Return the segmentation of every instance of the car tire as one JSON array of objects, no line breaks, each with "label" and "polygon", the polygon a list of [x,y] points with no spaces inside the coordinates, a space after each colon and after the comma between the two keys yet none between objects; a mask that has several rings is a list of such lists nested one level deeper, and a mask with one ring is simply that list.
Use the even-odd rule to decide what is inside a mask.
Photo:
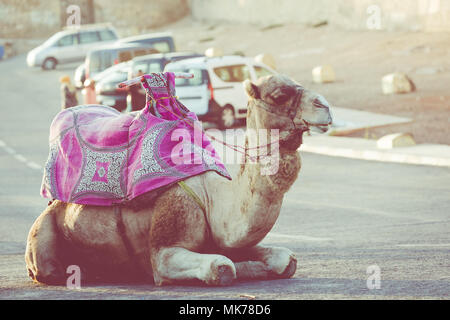
[{"label": "car tire", "polygon": [[234,108],[232,106],[228,105],[224,107],[223,107],[219,115],[218,124],[220,129],[226,129],[231,128],[235,125],[236,121]]},{"label": "car tire", "polygon": [[55,69],[57,64],[57,60],[54,58],[46,58],[42,64],[42,69],[45,70],[51,70]]}]

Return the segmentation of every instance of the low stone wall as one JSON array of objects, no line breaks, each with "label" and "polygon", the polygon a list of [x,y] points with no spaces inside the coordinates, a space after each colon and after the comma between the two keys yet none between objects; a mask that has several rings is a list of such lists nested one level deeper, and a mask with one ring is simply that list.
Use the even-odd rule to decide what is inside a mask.
[{"label": "low stone wall", "polygon": [[450,0],[404,0],[398,1],[384,0],[257,0],[190,0],[192,15],[197,20],[236,22],[257,24],[265,26],[286,23],[299,23],[307,25],[320,25],[326,23],[349,29],[359,30],[364,29],[414,31],[450,31]]},{"label": "low stone wall", "polygon": [[154,0],[150,1],[142,0],[125,1],[121,0],[0,0],[0,38],[19,39],[46,38],[58,31],[65,25],[71,14],[66,12],[69,5],[79,6],[81,15],[81,24],[92,23],[111,22],[119,31],[125,35],[135,34],[152,28],[176,21],[190,13],[189,5],[187,0]]},{"label": "low stone wall", "polygon": [[95,0],[96,22],[111,22],[118,29],[122,36],[127,36],[141,33],[153,28],[159,27],[176,21],[191,13],[187,0],[135,0],[129,1],[107,0]]},{"label": "low stone wall", "polygon": [[32,0],[2,0],[0,3],[0,38],[37,38],[50,35],[59,30],[60,26],[59,5],[59,0],[53,0],[42,1]]}]

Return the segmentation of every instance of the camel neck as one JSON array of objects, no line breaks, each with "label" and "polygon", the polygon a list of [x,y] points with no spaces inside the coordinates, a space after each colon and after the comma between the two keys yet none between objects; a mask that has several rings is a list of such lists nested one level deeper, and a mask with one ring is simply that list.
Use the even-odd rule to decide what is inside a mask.
[{"label": "camel neck", "polygon": [[300,158],[297,152],[280,153],[275,172],[268,172],[261,163],[251,163],[247,161],[241,168],[241,171],[234,181],[236,190],[241,190],[237,195],[236,202],[239,206],[236,211],[246,226],[247,237],[245,237],[246,245],[254,245],[261,241],[272,228],[279,216],[284,195],[297,178],[300,168]]},{"label": "camel neck", "polygon": [[[210,221],[215,242],[222,248],[229,248],[246,247],[255,245],[264,238],[267,233],[271,230],[279,215],[284,195],[297,178],[300,168],[300,158],[298,152],[279,149],[274,143],[267,152],[269,157],[261,157],[255,162],[247,157],[236,176],[233,177],[233,181],[209,186],[211,193],[217,194],[217,198],[223,200],[218,203],[214,203],[210,212]],[[278,126],[268,126],[254,110],[250,109],[247,121],[248,128],[245,140],[245,147],[247,148],[265,144],[272,139],[251,137],[251,131],[260,133],[259,128],[273,128]],[[270,133],[270,129],[260,137]]]}]

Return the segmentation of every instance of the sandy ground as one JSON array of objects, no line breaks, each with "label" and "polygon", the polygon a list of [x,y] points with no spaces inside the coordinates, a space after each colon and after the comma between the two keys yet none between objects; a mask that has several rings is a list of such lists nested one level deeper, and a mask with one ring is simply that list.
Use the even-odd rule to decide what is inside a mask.
[{"label": "sandy ground", "polygon": [[[449,126],[450,108],[450,33],[418,33],[367,31],[349,31],[337,30],[330,26],[314,28],[297,25],[284,25],[262,26],[239,24],[198,22],[186,19],[154,31],[172,31],[175,38],[178,50],[189,50],[201,52],[210,47],[220,47],[226,55],[241,52],[248,56],[255,56],[261,53],[268,53],[274,56],[279,71],[293,78],[304,85],[324,95],[330,103],[336,106],[412,118],[413,123],[374,129],[353,134],[353,136],[365,136],[371,138],[378,138],[386,134],[398,132],[411,132],[418,143],[431,143],[450,144]],[[383,75],[397,71],[404,72],[416,83],[417,91],[407,94],[384,96],[381,91],[381,79]],[[311,71],[316,65],[331,64],[335,69],[337,81],[330,84],[316,84],[312,82]]]}]

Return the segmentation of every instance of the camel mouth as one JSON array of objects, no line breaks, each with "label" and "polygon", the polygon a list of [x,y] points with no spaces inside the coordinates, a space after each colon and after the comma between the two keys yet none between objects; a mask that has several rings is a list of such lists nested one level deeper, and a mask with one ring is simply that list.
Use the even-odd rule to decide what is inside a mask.
[{"label": "camel mouth", "polygon": [[311,131],[319,133],[326,133],[331,127],[331,123],[324,124],[322,123],[316,124],[307,122],[305,119],[304,121],[309,131]]},{"label": "camel mouth", "polygon": [[331,125],[329,124],[316,124],[318,125],[314,125],[310,126],[310,129],[313,131],[321,133],[325,133],[330,129]]}]

